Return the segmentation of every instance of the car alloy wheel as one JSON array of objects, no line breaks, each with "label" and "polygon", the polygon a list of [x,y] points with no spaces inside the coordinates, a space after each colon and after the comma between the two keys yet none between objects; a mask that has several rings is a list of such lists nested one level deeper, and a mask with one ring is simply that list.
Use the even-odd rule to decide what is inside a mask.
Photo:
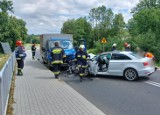
[{"label": "car alloy wheel", "polygon": [[124,76],[127,80],[132,81],[136,80],[138,77],[137,71],[135,69],[129,68],[130,69],[126,69],[124,73]]}]

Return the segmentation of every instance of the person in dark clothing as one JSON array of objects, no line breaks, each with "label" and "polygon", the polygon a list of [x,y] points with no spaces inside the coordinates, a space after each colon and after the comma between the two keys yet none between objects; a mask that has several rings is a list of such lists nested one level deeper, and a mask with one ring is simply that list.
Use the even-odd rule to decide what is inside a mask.
[{"label": "person in dark clothing", "polygon": [[36,59],[35,58],[36,47],[35,46],[37,45],[33,44],[31,47],[32,55],[32,59]]},{"label": "person in dark clothing", "polygon": [[104,64],[104,61],[101,56],[99,56],[97,61],[99,69],[99,71],[102,71],[102,68]]},{"label": "person in dark clothing", "polygon": [[130,44],[128,44],[125,50],[126,51],[131,51],[131,47]]},{"label": "person in dark clothing", "polygon": [[116,49],[117,44],[115,42],[112,46],[112,50],[110,51],[115,51]]},{"label": "person in dark clothing", "polygon": [[57,78],[58,80],[60,73],[61,64],[63,64],[63,60],[66,56],[64,51],[63,48],[60,47],[58,42],[55,42],[55,46],[56,47],[52,48],[51,52],[52,51],[51,55],[52,57],[52,67],[53,65],[52,70],[54,74],[56,79]]},{"label": "person in dark clothing", "polygon": [[84,45],[80,45],[79,50],[76,54],[77,63],[79,68],[79,76],[81,81],[82,81],[82,77],[85,76],[85,70],[87,67],[87,57],[90,57],[88,55],[84,50],[85,46],[84,48]]},{"label": "person in dark clothing", "polygon": [[17,64],[18,68],[17,66],[18,70],[17,75],[21,75],[22,77],[23,73],[22,70],[24,67],[24,60],[26,56],[26,54],[24,50],[24,47],[22,45],[22,41],[18,40],[16,43],[16,47],[17,46],[15,50],[16,60],[17,60]]},{"label": "person in dark clothing", "polygon": [[128,44],[127,42],[124,42],[124,50],[126,51]]}]

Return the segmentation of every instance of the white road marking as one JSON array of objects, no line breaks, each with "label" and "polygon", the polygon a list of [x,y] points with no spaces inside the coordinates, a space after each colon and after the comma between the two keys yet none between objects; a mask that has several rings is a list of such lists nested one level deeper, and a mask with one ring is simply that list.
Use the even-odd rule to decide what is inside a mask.
[{"label": "white road marking", "polygon": [[149,81],[145,82],[151,85],[155,85],[154,86],[160,87],[160,83],[155,82],[151,81]]}]

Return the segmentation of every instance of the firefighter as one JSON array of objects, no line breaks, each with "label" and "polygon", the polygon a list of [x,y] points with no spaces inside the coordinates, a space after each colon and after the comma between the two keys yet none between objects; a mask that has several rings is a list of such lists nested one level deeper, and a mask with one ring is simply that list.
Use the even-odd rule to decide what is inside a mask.
[{"label": "firefighter", "polygon": [[52,70],[54,74],[56,79],[58,79],[60,74],[61,63],[62,64],[63,64],[63,60],[66,56],[64,52],[63,48],[60,47],[58,42],[55,42],[55,46],[52,50],[51,57],[52,55],[52,66],[53,64]]},{"label": "firefighter", "polygon": [[131,45],[129,44],[128,43],[125,49],[125,51],[131,51]]},{"label": "firefighter", "polygon": [[80,80],[81,82],[84,75],[85,77],[85,70],[87,67],[87,57],[90,57],[88,55],[84,50],[85,46],[84,48],[84,45],[80,45],[79,50],[76,54],[77,63],[79,68],[79,74]]},{"label": "firefighter", "polygon": [[35,45],[36,46],[34,43],[31,47],[32,54],[32,58],[34,61],[36,49]]},{"label": "firefighter", "polygon": [[21,75],[22,77],[23,73],[22,70],[24,67],[24,60],[26,56],[26,54],[23,46],[22,45],[22,41],[18,40],[17,42],[16,40],[16,46],[17,46],[15,51],[17,63],[18,68],[17,66],[18,70],[17,75]]},{"label": "firefighter", "polygon": [[128,44],[126,41],[124,44],[124,49],[126,52]]},{"label": "firefighter", "polygon": [[117,44],[115,42],[112,46],[112,51],[115,51],[116,49]]}]

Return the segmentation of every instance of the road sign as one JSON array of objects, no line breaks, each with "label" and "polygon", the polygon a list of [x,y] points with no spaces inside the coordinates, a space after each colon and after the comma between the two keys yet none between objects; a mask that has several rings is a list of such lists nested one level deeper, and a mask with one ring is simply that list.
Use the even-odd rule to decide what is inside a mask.
[{"label": "road sign", "polygon": [[102,38],[101,43],[106,44],[104,43],[108,43],[107,42],[106,38]]},{"label": "road sign", "polygon": [[0,45],[3,47],[1,48],[3,51],[3,53],[7,54],[12,52],[11,49],[10,45],[8,44],[10,43],[4,42],[6,43],[0,42]]}]

